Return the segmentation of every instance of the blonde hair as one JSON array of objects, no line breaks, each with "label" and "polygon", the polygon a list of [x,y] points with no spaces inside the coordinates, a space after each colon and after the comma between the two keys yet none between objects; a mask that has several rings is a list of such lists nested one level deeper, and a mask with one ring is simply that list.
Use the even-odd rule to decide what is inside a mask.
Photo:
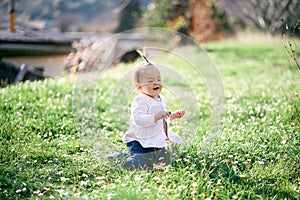
[{"label": "blonde hair", "polygon": [[134,68],[136,68],[133,74],[133,80],[135,84],[138,83],[140,83],[140,78],[141,74],[147,70],[152,69],[153,69],[153,68],[158,70],[158,71],[160,70],[156,67],[157,66],[149,62],[142,62],[144,63],[140,63]]},{"label": "blonde hair", "polygon": [[135,84],[138,83],[140,83],[140,78],[141,74],[147,70],[152,69],[150,68],[160,71],[156,66],[157,65],[155,65],[148,60],[146,54],[146,47],[144,47],[142,52],[141,50],[136,50],[139,55],[146,61],[138,64],[137,65],[133,75],[133,80]]}]

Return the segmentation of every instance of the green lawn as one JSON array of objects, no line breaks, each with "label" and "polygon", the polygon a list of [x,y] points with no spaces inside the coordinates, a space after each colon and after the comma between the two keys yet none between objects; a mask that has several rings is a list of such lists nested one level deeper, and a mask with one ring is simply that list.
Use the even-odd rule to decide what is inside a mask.
[{"label": "green lawn", "polygon": [[[176,158],[171,166],[163,167],[159,166],[151,171],[129,171],[123,168],[120,162],[110,162],[104,159],[106,153],[110,153],[116,150],[125,150],[125,146],[120,139],[126,130],[130,101],[136,93],[131,89],[123,99],[117,90],[120,84],[123,88],[123,79],[133,64],[122,64],[110,70],[97,81],[95,88],[91,88],[94,101],[86,105],[76,102],[76,80],[67,77],[30,83],[28,82],[0,89],[0,143],[0,199],[37,199],[156,199],[300,199],[300,122],[300,72],[285,51],[282,43],[275,41],[271,43],[245,43],[239,42],[209,43],[204,47],[219,73],[223,84],[226,103],[226,107],[220,135],[208,153],[204,155],[201,150],[206,144],[202,142],[202,138],[210,129],[212,113],[210,92],[205,83],[189,65],[176,57],[169,55],[154,61],[174,67],[173,71],[178,72],[176,82],[169,76],[165,75],[164,81],[166,88],[163,92],[168,98],[170,111],[183,106],[187,112],[186,119],[173,124],[172,128],[182,134],[190,134],[194,138],[192,143],[184,148],[176,150]],[[192,91],[199,107],[196,113],[189,101],[185,102],[185,92]],[[182,93],[177,96],[173,94],[170,85]],[[84,107],[83,111],[74,108],[74,104]],[[78,122],[82,123],[86,122],[80,130]],[[93,107],[92,111],[88,111],[88,107]],[[114,102],[122,107],[115,107]],[[123,110],[123,114],[117,113]]]}]

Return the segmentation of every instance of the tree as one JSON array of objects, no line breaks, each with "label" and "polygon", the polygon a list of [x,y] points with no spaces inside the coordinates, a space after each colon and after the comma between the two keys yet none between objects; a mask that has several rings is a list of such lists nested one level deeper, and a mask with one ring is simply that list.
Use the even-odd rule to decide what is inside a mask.
[{"label": "tree", "polygon": [[231,27],[228,22],[227,16],[225,12],[222,8],[220,4],[217,0],[190,0],[189,7],[189,14],[190,18],[189,31],[190,35],[194,37],[197,41],[201,42],[205,42],[215,40],[219,40],[225,37],[227,33],[232,33]]},{"label": "tree", "polygon": [[147,8],[147,9],[146,13],[145,11],[143,17],[145,21],[147,26],[152,27],[166,27],[167,22],[171,19],[170,13],[171,13],[172,6],[170,2],[170,0],[154,0],[154,2],[149,4]]},{"label": "tree", "polygon": [[287,24],[295,24],[290,20],[296,11],[299,10],[300,0],[263,0],[265,1],[257,0],[243,0],[245,1],[237,0],[222,0],[226,8],[227,12],[240,18],[244,22],[253,26],[258,29],[268,33],[274,34],[279,31]]},{"label": "tree", "polygon": [[200,42],[222,39],[225,35],[225,32],[231,32],[231,28],[230,28],[227,20],[227,16],[224,10],[222,10],[220,6],[216,0],[155,0],[152,4],[148,5],[148,10],[144,14],[144,20],[146,21],[146,25],[152,27],[160,27],[169,28],[177,31],[184,34],[192,36],[196,40]]},{"label": "tree", "polygon": [[120,9],[119,18],[119,22],[118,26],[115,31],[116,32],[122,32],[131,29],[135,28],[136,23],[137,23],[141,16],[141,11],[140,4],[139,0],[122,0],[122,1],[119,8]]}]

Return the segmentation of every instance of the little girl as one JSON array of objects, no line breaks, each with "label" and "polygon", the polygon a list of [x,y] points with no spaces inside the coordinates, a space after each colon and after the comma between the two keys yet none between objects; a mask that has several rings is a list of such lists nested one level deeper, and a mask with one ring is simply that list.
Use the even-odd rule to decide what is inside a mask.
[{"label": "little girl", "polygon": [[130,126],[123,138],[131,155],[126,159],[126,166],[130,168],[153,168],[153,163],[162,162],[166,162],[167,157],[167,153],[165,149],[166,140],[176,143],[181,144],[183,143],[182,138],[168,129],[168,122],[174,119],[183,117],[185,113],[184,110],[179,110],[175,112],[171,113],[167,111],[166,99],[160,93],[163,86],[159,69],[153,64],[149,62],[143,53],[139,52],[146,62],[138,65],[134,73],[134,82],[136,87],[140,93],[139,95],[135,97],[132,103],[131,108]]}]

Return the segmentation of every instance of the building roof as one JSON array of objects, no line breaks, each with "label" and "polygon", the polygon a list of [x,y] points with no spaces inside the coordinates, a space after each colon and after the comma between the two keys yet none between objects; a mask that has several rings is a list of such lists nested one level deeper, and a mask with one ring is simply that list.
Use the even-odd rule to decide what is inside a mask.
[{"label": "building roof", "polygon": [[65,54],[69,52],[72,48],[72,44],[76,39],[62,33],[48,32],[45,30],[39,30],[24,24],[16,24],[15,32],[11,32],[8,30],[9,25],[8,21],[0,20],[0,57],[26,56],[34,56],[56,54]]}]

